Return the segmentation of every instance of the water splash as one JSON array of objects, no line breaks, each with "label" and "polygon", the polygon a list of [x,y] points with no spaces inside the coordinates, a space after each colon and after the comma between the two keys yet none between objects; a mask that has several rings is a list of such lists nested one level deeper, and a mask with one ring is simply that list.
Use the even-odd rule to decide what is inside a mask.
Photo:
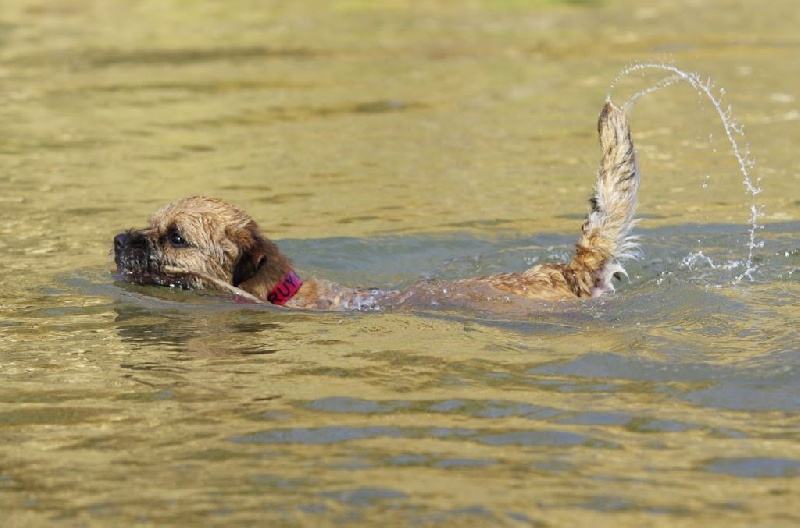
[{"label": "water splash", "polygon": [[[611,93],[621,79],[635,72],[644,72],[648,70],[656,70],[665,71],[670,74],[653,85],[635,94],[621,107],[628,112],[637,100],[644,96],[682,81],[687,82],[702,96],[706,95],[717,111],[740,168],[746,190],[751,195],[748,255],[744,271],[735,277],[734,285],[745,279],[754,280],[753,274],[759,267],[753,263],[755,249],[763,247],[764,241],[757,241],[756,232],[764,227],[758,221],[764,215],[763,206],[759,205],[756,197],[763,191],[758,185],[760,178],[753,181],[749,172],[755,167],[755,162],[751,159],[749,145],[744,136],[744,127],[737,122],[733,115],[731,105],[723,106],[722,99],[725,94],[725,89],[719,89],[716,96],[714,82],[708,77],[705,81],[696,73],[683,71],[672,65],[660,63],[635,63],[623,69],[611,83],[607,97],[611,100]],[[743,141],[744,148],[741,148],[737,138]]]},{"label": "water splash", "polygon": [[738,262],[734,262],[726,264],[717,264],[709,257],[701,251],[691,253],[682,259],[681,265],[691,270],[696,268],[698,262],[702,262],[704,265],[713,270],[723,269],[724,270],[732,270],[738,268],[741,264]]}]

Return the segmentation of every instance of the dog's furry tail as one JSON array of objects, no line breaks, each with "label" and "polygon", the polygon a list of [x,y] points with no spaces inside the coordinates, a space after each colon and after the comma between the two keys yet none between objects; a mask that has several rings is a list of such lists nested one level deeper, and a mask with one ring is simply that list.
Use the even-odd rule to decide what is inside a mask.
[{"label": "dog's furry tail", "polygon": [[595,189],[590,199],[591,209],[583,225],[575,256],[568,266],[573,273],[574,287],[579,296],[599,296],[614,289],[612,280],[616,274],[626,274],[621,262],[636,256],[637,246],[630,232],[635,224],[634,215],[637,202],[637,193],[640,177],[629,125],[623,111],[607,100],[598,119],[598,131],[603,154],[598,173]]}]

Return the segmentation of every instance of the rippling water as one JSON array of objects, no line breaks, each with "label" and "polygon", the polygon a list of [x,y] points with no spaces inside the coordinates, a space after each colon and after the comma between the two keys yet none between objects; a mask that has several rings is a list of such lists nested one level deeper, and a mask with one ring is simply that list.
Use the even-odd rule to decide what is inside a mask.
[{"label": "rippling water", "polygon": [[[436,4],[412,9],[389,3],[271,3],[269,11],[249,4],[77,2],[6,2],[0,9],[0,344],[0,491],[5,526],[246,525],[572,526],[796,525],[800,478],[800,342],[798,338],[800,254],[795,150],[797,66],[793,3],[713,8],[681,3],[645,8],[633,4],[479,2],[459,11]],[[423,279],[458,278],[525,267],[571,254],[599,154],[592,130],[610,79],[631,60],[662,59],[666,50],[686,69],[710,72],[728,90],[763,176],[765,221],[754,280],[733,284],[747,255],[748,200],[713,115],[689,90],[663,91],[638,101],[633,124],[643,170],[640,237],[642,253],[614,296],[583,302],[487,312],[440,307],[375,314],[306,313],[232,303],[226,297],[118,284],[109,272],[112,234],[143,222],[164,201],[195,193],[222,196],[250,212],[304,273],[362,286],[395,287]]]}]

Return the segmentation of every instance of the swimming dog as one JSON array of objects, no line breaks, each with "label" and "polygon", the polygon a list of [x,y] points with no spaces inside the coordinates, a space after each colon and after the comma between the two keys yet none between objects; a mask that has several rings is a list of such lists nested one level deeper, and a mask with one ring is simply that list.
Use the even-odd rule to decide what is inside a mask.
[{"label": "swimming dog", "polygon": [[187,198],[168,204],[153,214],[147,228],[119,233],[114,237],[114,254],[118,276],[129,282],[193,289],[211,289],[231,291],[241,298],[299,309],[342,310],[382,310],[410,304],[419,305],[445,298],[470,300],[513,297],[554,301],[600,296],[614,290],[613,279],[625,273],[622,263],[633,256],[636,247],[630,232],[635,223],[634,216],[640,177],[629,125],[625,113],[607,101],[599,117],[598,128],[602,156],[594,190],[589,200],[590,210],[582,226],[574,255],[569,262],[540,264],[526,270],[439,283],[420,282],[404,290],[381,290],[352,288],[321,279],[299,277],[290,260],[272,241],[262,235],[256,222],[243,211],[219,199],[197,196]]}]

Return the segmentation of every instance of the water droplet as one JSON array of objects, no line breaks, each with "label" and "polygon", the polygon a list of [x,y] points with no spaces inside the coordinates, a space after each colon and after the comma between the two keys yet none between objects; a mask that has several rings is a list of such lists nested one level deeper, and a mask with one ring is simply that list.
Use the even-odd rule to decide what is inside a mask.
[{"label": "water droplet", "polygon": [[[617,77],[615,81],[635,71],[645,73],[645,70],[655,69],[669,72],[671,76],[659,81],[654,85],[638,93],[631,98],[626,105],[631,105],[641,97],[682,80],[686,82],[693,87],[701,98],[705,96],[711,101],[721,120],[724,130],[739,164],[746,190],[751,194],[752,204],[750,219],[750,238],[748,254],[744,272],[736,278],[734,285],[746,277],[754,281],[752,274],[757,268],[753,263],[753,249],[764,242],[755,242],[755,232],[762,227],[758,223],[759,216],[763,216],[762,206],[756,207],[756,197],[762,190],[753,184],[749,172],[754,166],[754,161],[749,158],[750,150],[745,138],[742,149],[734,136],[738,136],[744,139],[744,126],[738,123],[734,117],[731,104],[723,106],[722,99],[726,92],[722,87],[717,91],[718,97],[713,92],[714,84],[710,76],[703,81],[697,73],[686,72],[674,66],[663,63],[634,63],[623,70]],[[740,74],[751,74],[752,67],[740,67]],[[709,142],[714,138],[710,133]],[[761,182],[759,177],[755,183]],[[716,153],[716,148],[712,151]]]}]

